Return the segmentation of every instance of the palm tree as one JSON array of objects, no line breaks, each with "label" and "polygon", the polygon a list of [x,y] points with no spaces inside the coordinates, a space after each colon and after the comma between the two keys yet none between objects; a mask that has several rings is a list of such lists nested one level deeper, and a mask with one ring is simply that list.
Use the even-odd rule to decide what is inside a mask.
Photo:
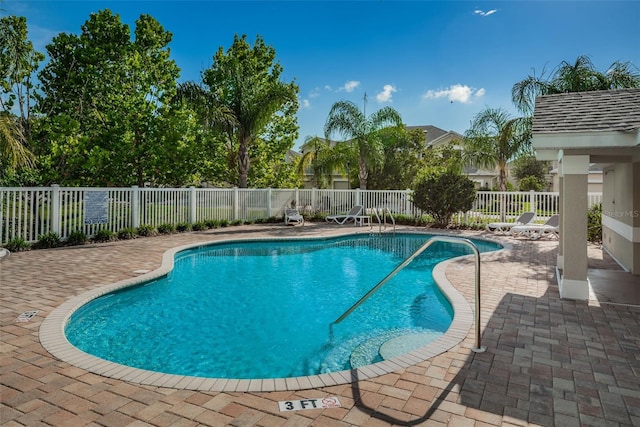
[{"label": "palm tree", "polygon": [[313,175],[314,187],[319,188],[326,188],[332,183],[333,172],[340,172],[343,176],[349,174],[348,166],[353,159],[354,165],[358,156],[354,151],[352,146],[348,144],[336,144],[326,139],[316,136],[305,138],[304,146],[309,148],[303,155],[297,165],[296,171],[300,176],[304,176],[306,171],[311,170]]},{"label": "palm tree", "polygon": [[486,108],[475,116],[470,128],[465,134],[463,156],[463,164],[489,168],[498,168],[499,172],[498,185],[500,191],[507,191],[507,163],[518,156],[531,151],[530,140],[530,118],[511,118],[505,110],[499,109]]},{"label": "palm tree", "polygon": [[604,74],[596,70],[588,56],[583,55],[578,57],[573,64],[564,61],[546,78],[544,69],[540,77],[530,76],[514,85],[512,89],[512,100],[519,111],[526,115],[532,115],[536,96],[570,92],[576,92],[630,88],[640,88],[640,75],[637,68],[629,62],[614,62]]},{"label": "palm tree", "polygon": [[361,189],[366,190],[369,171],[369,164],[376,161],[381,156],[382,148],[382,143],[379,133],[381,129],[391,126],[402,127],[403,123],[399,113],[391,107],[384,107],[367,117],[352,101],[339,101],[334,103],[329,113],[324,129],[326,139],[330,139],[332,134],[338,133],[347,140],[337,145],[345,144],[352,150],[343,150],[347,153],[352,152],[357,153],[359,183]]},{"label": "palm tree", "polygon": [[11,169],[18,167],[32,167],[34,164],[34,155],[28,150],[24,144],[25,139],[22,133],[21,128],[17,122],[17,119],[6,113],[0,113],[0,164],[4,164]]}]

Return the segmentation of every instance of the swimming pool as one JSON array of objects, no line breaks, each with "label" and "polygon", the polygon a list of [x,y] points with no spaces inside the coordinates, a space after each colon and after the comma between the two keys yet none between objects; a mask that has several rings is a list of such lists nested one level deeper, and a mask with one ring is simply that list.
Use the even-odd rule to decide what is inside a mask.
[{"label": "swimming pool", "polygon": [[[330,373],[379,361],[383,352],[387,359],[441,337],[450,325],[453,314],[449,302],[434,284],[430,274],[433,266],[444,259],[468,253],[464,246],[438,243],[415,261],[329,334],[329,324],[346,309],[431,236],[422,234],[399,234],[395,236],[354,236],[317,240],[292,240],[219,243],[177,253],[172,271],[165,277],[104,295],[82,306],[70,318],[65,331],[70,342],[88,353],[117,363],[151,371],[190,376],[224,378],[280,378]],[[498,244],[474,240],[481,252],[498,249]]]}]

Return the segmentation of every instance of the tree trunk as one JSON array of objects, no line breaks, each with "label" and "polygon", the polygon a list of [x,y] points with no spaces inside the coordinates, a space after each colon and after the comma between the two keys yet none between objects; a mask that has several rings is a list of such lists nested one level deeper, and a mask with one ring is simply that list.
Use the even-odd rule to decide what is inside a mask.
[{"label": "tree trunk", "polygon": [[499,180],[498,182],[500,191],[507,191],[507,184],[506,167],[506,163],[504,164],[501,163],[499,166]]},{"label": "tree trunk", "polygon": [[238,153],[238,188],[247,188],[248,178],[248,174],[250,163],[248,148],[249,148],[249,138],[244,136],[240,137],[240,143]]},{"label": "tree trunk", "polygon": [[361,157],[359,161],[359,169],[358,171],[360,184],[359,188],[363,190],[367,190],[368,171],[366,159],[362,156]]}]

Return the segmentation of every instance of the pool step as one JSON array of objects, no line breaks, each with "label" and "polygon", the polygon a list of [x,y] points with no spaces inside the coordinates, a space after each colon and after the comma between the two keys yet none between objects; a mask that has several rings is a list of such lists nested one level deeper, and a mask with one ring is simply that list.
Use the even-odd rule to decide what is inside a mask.
[{"label": "pool step", "polygon": [[399,356],[417,349],[428,344],[443,335],[441,333],[430,331],[425,331],[423,332],[415,332],[395,337],[383,343],[380,347],[379,352],[382,359],[384,360]]},{"label": "pool step", "polygon": [[391,339],[407,333],[407,331],[401,330],[396,330],[392,331],[388,331],[374,337],[373,337],[361,344],[352,351],[350,358],[350,363],[352,368],[356,368],[373,363],[381,360],[380,349],[383,344]]},{"label": "pool step", "polygon": [[433,341],[442,335],[442,333],[430,331],[420,332],[401,330],[387,332],[372,338],[355,348],[350,357],[350,363],[352,368],[356,368],[373,363],[399,356],[412,351],[425,345]]}]

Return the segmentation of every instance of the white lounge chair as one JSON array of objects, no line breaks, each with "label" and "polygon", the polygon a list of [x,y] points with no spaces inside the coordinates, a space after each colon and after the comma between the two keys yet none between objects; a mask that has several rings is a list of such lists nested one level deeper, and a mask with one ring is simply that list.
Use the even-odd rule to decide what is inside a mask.
[{"label": "white lounge chair", "polygon": [[284,219],[285,225],[289,225],[291,223],[296,224],[300,224],[304,225],[304,217],[299,213],[298,209],[292,208],[285,208],[284,215]]},{"label": "white lounge chair", "polygon": [[536,212],[524,212],[513,222],[496,222],[490,223],[486,225],[486,230],[492,232],[504,234],[509,234],[514,226],[517,226],[529,224],[533,222],[536,216]]},{"label": "white lounge chair", "polygon": [[531,239],[539,239],[542,237],[546,237],[551,236],[556,238],[558,237],[559,223],[559,214],[554,214],[543,224],[531,224],[515,226],[511,228],[511,233],[516,236],[518,235],[527,237]]},{"label": "white lounge chair", "polygon": [[356,218],[361,214],[364,208],[362,205],[355,205],[347,214],[343,214],[331,215],[328,216],[324,219],[328,222],[334,221],[339,224],[345,224],[346,222],[353,221],[355,222]]}]

